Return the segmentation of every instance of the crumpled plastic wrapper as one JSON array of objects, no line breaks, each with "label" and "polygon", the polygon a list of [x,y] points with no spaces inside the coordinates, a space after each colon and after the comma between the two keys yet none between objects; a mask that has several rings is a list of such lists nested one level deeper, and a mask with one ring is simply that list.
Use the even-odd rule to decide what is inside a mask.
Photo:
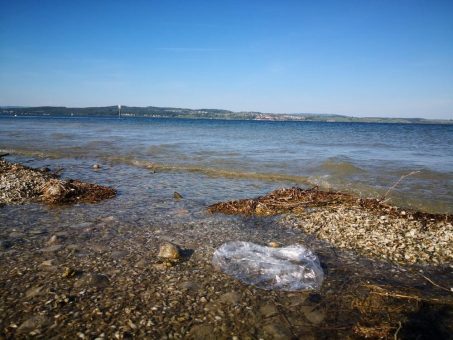
[{"label": "crumpled plastic wrapper", "polygon": [[250,242],[238,241],[226,243],[219,247],[214,253],[212,261],[214,267],[219,270],[245,283],[267,290],[295,291],[306,290],[319,290],[322,284],[324,275],[317,256],[313,252],[301,245],[295,245],[279,248],[275,248],[258,245]]}]

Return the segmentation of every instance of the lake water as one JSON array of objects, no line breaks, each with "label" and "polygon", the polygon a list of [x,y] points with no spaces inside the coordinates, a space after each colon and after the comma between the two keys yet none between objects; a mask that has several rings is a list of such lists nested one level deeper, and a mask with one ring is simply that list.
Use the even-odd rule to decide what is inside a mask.
[{"label": "lake water", "polygon": [[[264,193],[277,187],[300,185],[347,191],[366,196],[380,197],[402,176],[414,171],[420,171],[402,180],[388,196],[397,204],[427,211],[442,213],[453,213],[453,125],[425,125],[246,121],[190,120],[127,118],[122,119],[88,118],[63,119],[51,118],[0,118],[0,150],[10,152],[17,160],[28,161],[35,165],[64,166],[64,175],[104,182],[114,179],[116,185],[128,183],[139,188],[147,187],[143,177],[154,172],[153,181],[157,178],[163,179],[149,189],[158,195],[174,190],[181,191],[186,197],[211,203],[217,200],[249,197]],[[96,163],[117,168],[107,177],[92,171],[90,165]],[[138,171],[141,175],[133,176]]]}]

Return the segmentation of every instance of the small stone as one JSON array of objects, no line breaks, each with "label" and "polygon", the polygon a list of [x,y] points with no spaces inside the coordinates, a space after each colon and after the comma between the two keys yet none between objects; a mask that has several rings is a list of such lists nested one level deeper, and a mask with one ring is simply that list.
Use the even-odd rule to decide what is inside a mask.
[{"label": "small stone", "polygon": [[268,318],[273,316],[278,315],[278,311],[275,305],[270,303],[268,303],[260,307],[260,313],[264,318]]},{"label": "small stone", "polygon": [[300,309],[308,321],[316,325],[320,323],[324,320],[325,316],[325,310],[322,309],[318,307],[304,306],[303,305]]},{"label": "small stone", "polygon": [[183,290],[195,291],[199,290],[200,286],[198,283],[191,281],[185,281],[180,284],[180,288]]},{"label": "small stone", "polygon": [[30,234],[36,235],[40,235],[45,234],[48,232],[46,229],[32,229],[30,232]]},{"label": "small stone", "polygon": [[180,247],[174,244],[169,242],[165,242],[160,246],[158,256],[162,258],[171,259],[176,260],[181,258],[181,251]]},{"label": "small stone", "polygon": [[46,260],[41,263],[40,266],[51,266],[55,265],[55,260],[51,259],[47,260]]},{"label": "small stone", "polygon": [[193,325],[189,332],[189,337],[192,339],[215,339],[213,327],[207,324],[202,324],[198,325]]},{"label": "small stone", "polygon": [[66,249],[67,249],[72,253],[76,253],[80,251],[80,249],[79,245],[75,244],[71,244],[66,247]]},{"label": "small stone", "polygon": [[67,267],[66,266],[62,275],[62,278],[67,278],[75,276],[76,272],[74,269]]},{"label": "small stone", "polygon": [[183,196],[179,193],[175,191],[173,195],[174,199],[178,200],[183,198]]},{"label": "small stone", "polygon": [[158,270],[166,270],[168,268],[166,264],[164,263],[156,263],[152,265],[152,267]]},{"label": "small stone", "polygon": [[41,270],[50,271],[56,270],[56,261],[52,259],[50,259],[42,262],[39,266],[39,267]]},{"label": "small stone", "polygon": [[125,251],[117,250],[119,251],[114,251],[110,253],[110,256],[113,258],[111,259],[119,260],[124,258],[129,254],[127,253],[129,252]]},{"label": "small stone", "polygon": [[49,323],[49,320],[45,317],[41,315],[35,315],[25,321],[18,327],[17,332],[20,333],[28,333],[36,329],[37,329],[41,328]]},{"label": "small stone", "polygon": [[31,298],[35,296],[42,295],[40,294],[44,293],[44,286],[35,286],[37,287],[33,287],[27,290],[26,294],[25,292],[25,297],[27,298]]},{"label": "small stone", "polygon": [[273,248],[277,248],[281,247],[281,244],[277,242],[273,241],[272,241],[268,243],[268,247],[269,246]]},{"label": "small stone", "polygon": [[16,231],[12,231],[9,235],[9,237],[14,239],[15,238],[20,238],[25,236],[25,234],[21,232]]},{"label": "small stone", "polygon": [[286,327],[285,327],[280,323],[271,323],[273,324],[264,325],[263,330],[266,336],[270,339],[290,339],[292,338],[292,334],[290,330]]},{"label": "small stone", "polygon": [[56,252],[62,249],[64,247],[61,245],[53,245],[51,246],[50,246],[46,248],[41,249],[42,252]]},{"label": "small stone", "polygon": [[182,209],[179,209],[175,210],[175,216],[180,217],[185,217],[190,215],[189,211],[186,209],[180,208]]},{"label": "small stone", "polygon": [[109,279],[106,275],[97,273],[86,273],[82,275],[82,277],[74,283],[74,287],[78,288],[83,287],[88,287],[103,288],[107,287],[110,283]]},{"label": "small stone", "polygon": [[240,296],[238,293],[234,292],[229,292],[227,293],[226,293],[221,296],[220,297],[219,301],[222,303],[230,305],[235,305],[239,303],[240,301]]},{"label": "small stone", "polygon": [[59,243],[60,240],[59,239],[57,236],[58,235],[54,235],[45,243],[50,246]]},{"label": "small stone", "polygon": [[140,259],[139,261],[135,263],[134,267],[137,268],[145,268],[146,266],[146,261],[144,259]]}]

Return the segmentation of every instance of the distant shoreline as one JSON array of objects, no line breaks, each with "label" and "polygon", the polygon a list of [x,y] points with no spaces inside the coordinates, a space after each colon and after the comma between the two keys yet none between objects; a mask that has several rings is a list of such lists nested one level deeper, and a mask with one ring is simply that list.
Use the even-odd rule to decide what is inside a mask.
[{"label": "distant shoreline", "polygon": [[[283,114],[252,112],[235,112],[226,110],[214,109],[195,109],[160,107],[137,107],[121,106],[121,118],[158,118],[191,119],[228,120],[257,121],[297,121],[301,122],[364,123],[418,124],[434,124],[453,125],[453,119],[397,118],[361,117],[354,117],[342,115],[328,114],[298,113]],[[0,117],[99,117],[112,118],[119,117],[118,106],[75,108],[45,106],[43,107],[0,107]]]}]

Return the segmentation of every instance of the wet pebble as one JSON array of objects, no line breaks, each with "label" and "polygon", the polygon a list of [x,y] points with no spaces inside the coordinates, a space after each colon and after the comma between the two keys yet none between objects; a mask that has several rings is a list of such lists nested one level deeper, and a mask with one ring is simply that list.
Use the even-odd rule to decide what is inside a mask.
[{"label": "wet pebble", "polygon": [[241,299],[240,295],[238,293],[234,292],[229,292],[220,296],[219,301],[222,303],[230,305],[235,305],[239,303]]},{"label": "wet pebble", "polygon": [[41,249],[41,251],[47,253],[52,252],[56,252],[64,248],[63,247],[62,245],[51,245],[51,246]]},{"label": "wet pebble", "polygon": [[45,291],[45,287],[43,286],[35,286],[37,287],[33,287],[27,290],[26,294],[25,292],[25,297],[27,298],[31,298],[36,296],[39,295],[43,294]]},{"label": "wet pebble", "polygon": [[106,275],[97,273],[83,273],[81,277],[78,279],[74,285],[74,287],[78,288],[82,287],[86,287],[103,288],[107,287],[110,283],[109,279]]},{"label": "wet pebble", "polygon": [[34,330],[41,328],[45,326],[50,323],[49,322],[50,320],[44,316],[40,315],[35,315],[26,320],[18,327],[17,332],[17,333],[21,334],[22,333],[28,333]]},{"label": "wet pebble", "polygon": [[166,243],[161,244],[159,248],[159,251],[158,256],[162,258],[171,259],[176,260],[181,258],[181,250],[179,246],[175,244],[168,242],[164,242]]}]

